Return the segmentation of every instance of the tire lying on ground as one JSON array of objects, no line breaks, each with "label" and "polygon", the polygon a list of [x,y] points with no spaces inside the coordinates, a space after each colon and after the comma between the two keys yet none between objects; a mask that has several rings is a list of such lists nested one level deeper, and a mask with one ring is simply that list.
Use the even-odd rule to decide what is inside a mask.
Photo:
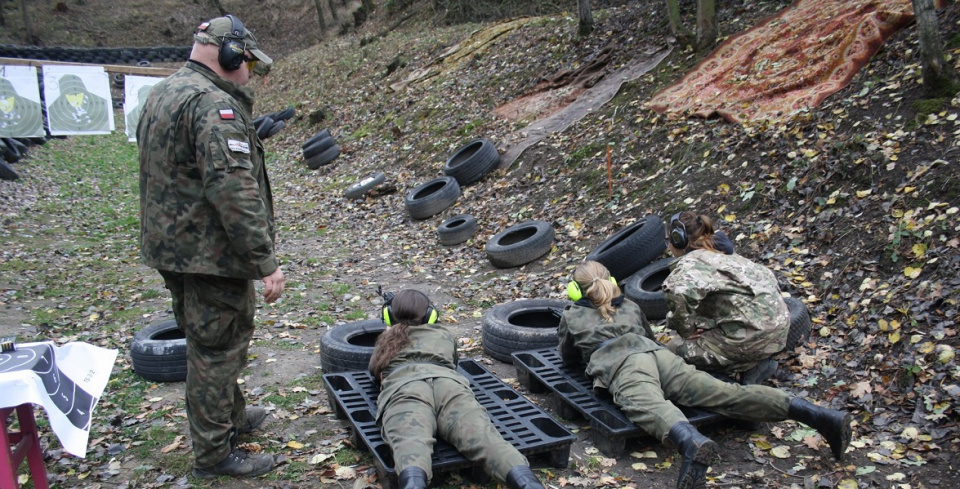
[{"label": "tire lying on ground", "polygon": [[265,117],[257,128],[257,134],[260,139],[266,139],[268,133],[274,124],[273,119],[268,116]]},{"label": "tire lying on ground", "polygon": [[340,147],[336,144],[306,160],[305,163],[307,167],[314,170],[331,163],[340,155]]},{"label": "tire lying on ground", "polygon": [[384,182],[385,178],[384,173],[378,172],[355,183],[346,189],[344,193],[345,197],[353,199],[359,199],[364,197],[369,190]]},{"label": "tire lying on ground", "polygon": [[488,260],[497,268],[504,268],[517,267],[533,261],[549,252],[552,246],[554,235],[554,231],[551,225],[545,221],[531,220],[508,227],[503,231],[493,236],[486,244],[486,252]]},{"label": "tire lying on ground", "polygon": [[16,180],[20,178],[19,174],[6,162],[2,159],[0,159],[0,180]]},{"label": "tire lying on ground", "polygon": [[556,299],[528,299],[505,303],[493,307],[484,315],[482,325],[482,345],[486,354],[498,360],[513,364],[511,354],[517,351],[556,347],[558,343],[557,329],[560,321],[551,308],[562,309],[572,302]]},{"label": "tire lying on ground", "polygon": [[453,177],[446,176],[433,179],[416,187],[407,193],[405,197],[405,207],[412,218],[420,220],[428,218],[441,212],[455,203],[460,195],[460,186]]},{"label": "tire lying on ground", "polygon": [[371,319],[335,326],[322,335],[320,342],[321,366],[325,373],[362,370],[367,370],[376,340],[386,329],[385,324],[379,319]]},{"label": "tire lying on ground", "polygon": [[278,122],[280,121],[284,121],[295,115],[296,112],[294,108],[290,107],[289,108],[269,114],[271,118]]},{"label": "tire lying on ground", "polygon": [[788,297],[783,299],[788,308],[790,315],[790,325],[787,340],[784,351],[793,351],[797,346],[806,341],[811,331],[811,319],[806,305],[799,299],[792,297]]},{"label": "tire lying on ground", "polygon": [[438,238],[441,244],[449,246],[459,244],[469,239],[476,231],[478,226],[475,218],[468,214],[461,214],[452,217],[443,222],[438,226],[437,231]]},{"label": "tire lying on ground", "polygon": [[302,144],[302,148],[304,149],[320,140],[327,138],[333,138],[329,130],[330,129],[324,129],[319,132],[310,138]]},{"label": "tire lying on ground", "polygon": [[460,186],[466,186],[478,181],[495,168],[500,160],[500,156],[493,143],[486,139],[477,139],[469,142],[460,148],[447,160],[443,169],[444,174],[455,178]]},{"label": "tire lying on ground", "polygon": [[270,138],[276,134],[285,127],[285,121],[281,120],[274,122],[272,126],[266,134],[266,138]]},{"label": "tire lying on ground", "polygon": [[146,380],[161,382],[177,382],[186,380],[187,370],[186,339],[184,334],[179,328],[175,320],[171,319],[149,325],[139,331],[135,334],[130,347],[130,353],[135,373]]},{"label": "tire lying on ground", "polygon": [[309,159],[327,150],[335,144],[335,140],[331,137],[322,138],[315,141],[310,145],[303,148],[302,152],[304,159]]},{"label": "tire lying on ground", "polygon": [[658,215],[648,215],[619,230],[608,238],[586,257],[586,260],[596,261],[604,265],[618,281],[622,281],[663,254],[666,249],[664,224]]},{"label": "tire lying on ground", "polygon": [[669,310],[662,287],[664,281],[670,273],[669,266],[676,258],[664,258],[653,262],[642,268],[627,278],[623,284],[624,295],[639,306],[648,320],[659,320],[665,318]]}]

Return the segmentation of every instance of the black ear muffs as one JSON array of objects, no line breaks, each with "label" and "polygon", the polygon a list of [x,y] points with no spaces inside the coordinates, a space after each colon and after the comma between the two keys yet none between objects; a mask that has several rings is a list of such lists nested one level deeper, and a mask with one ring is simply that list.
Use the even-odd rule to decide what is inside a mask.
[{"label": "black ear muffs", "polygon": [[[433,324],[437,322],[439,318],[439,314],[433,304],[428,302],[428,306],[423,316],[420,324]],[[393,316],[391,304],[393,299],[392,297],[387,301],[385,302],[382,311],[382,319],[387,326],[392,326],[397,322]]]},{"label": "black ear muffs", "polygon": [[244,39],[245,28],[241,21],[233,15],[228,14],[225,16],[231,20],[231,32],[227,35],[222,36],[218,56],[218,61],[221,67],[228,71],[234,71],[240,68],[243,63],[247,61],[245,54],[246,49]]},{"label": "black ear muffs", "polygon": [[684,225],[680,218],[680,213],[675,213],[670,219],[670,228],[669,241],[673,247],[679,250],[685,250],[689,243],[687,233]]},{"label": "black ear muffs", "polygon": [[[583,298],[583,293],[578,283],[574,280],[569,280],[567,287],[568,297],[574,302],[578,301]],[[617,286],[618,284],[616,280],[613,276],[610,276],[609,279],[613,285]]]}]

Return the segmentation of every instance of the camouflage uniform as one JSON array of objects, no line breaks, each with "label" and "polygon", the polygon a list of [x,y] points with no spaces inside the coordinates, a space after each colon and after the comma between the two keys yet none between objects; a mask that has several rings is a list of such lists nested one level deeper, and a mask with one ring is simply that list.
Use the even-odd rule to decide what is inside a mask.
[{"label": "camouflage uniform", "polygon": [[237,381],[246,360],[247,350],[254,329],[255,293],[252,281],[272,274],[279,265],[274,253],[275,231],[272,200],[262,146],[251,123],[252,92],[215,74],[211,69],[190,60],[178,72],[156,85],[143,105],[137,133],[140,156],[141,250],[144,263],[159,270],[172,294],[176,319],[187,337],[187,360],[186,401],[196,467],[210,467],[230,454],[232,438],[243,421],[245,402]]},{"label": "camouflage uniform", "polygon": [[[757,361],[768,358],[785,347],[790,321],[788,308],[780,295],[777,280],[770,270],[739,255],[729,255],[703,250],[694,250],[682,256],[671,267],[671,272],[662,285],[671,312],[667,317],[667,327],[676,330],[683,339],[666,345],[689,363],[706,370],[716,370],[731,373],[742,372],[756,365]],[[698,329],[704,330],[699,338],[689,339]]]},{"label": "camouflage uniform", "polygon": [[378,401],[378,419],[384,439],[393,451],[395,469],[398,474],[411,465],[425,470],[428,479],[432,479],[432,454],[437,435],[453,445],[469,460],[481,463],[487,473],[502,482],[511,469],[520,465],[528,465],[527,460],[509,443],[504,440],[490,420],[486,411],[475,398],[467,379],[456,371],[457,360],[456,339],[445,327],[435,324],[409,326],[410,343],[390,361],[385,369]]},{"label": "camouflage uniform", "polygon": [[617,307],[613,322],[607,322],[585,299],[565,308],[558,330],[560,352],[564,363],[573,365],[585,361],[587,374],[593,378],[595,387],[609,389],[614,401],[631,421],[661,441],[665,441],[671,427],[687,420],[675,404],[708,409],[732,418],[754,421],[777,421],[786,419],[792,396],[778,389],[757,385],[743,386],[722,381],[688,364],[653,340],[646,319],[638,306],[622,296],[613,302]]}]

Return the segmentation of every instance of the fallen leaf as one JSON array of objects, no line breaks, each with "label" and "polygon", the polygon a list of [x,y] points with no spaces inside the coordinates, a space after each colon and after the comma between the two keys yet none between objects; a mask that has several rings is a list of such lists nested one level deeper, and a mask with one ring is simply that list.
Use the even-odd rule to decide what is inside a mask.
[{"label": "fallen leaf", "polygon": [[166,446],[161,449],[161,453],[168,453],[181,447],[181,443],[185,437],[183,435],[179,435],[175,437],[173,442]]},{"label": "fallen leaf", "polygon": [[790,454],[789,447],[784,445],[780,445],[770,450],[770,454],[775,457],[782,459],[789,458]]}]

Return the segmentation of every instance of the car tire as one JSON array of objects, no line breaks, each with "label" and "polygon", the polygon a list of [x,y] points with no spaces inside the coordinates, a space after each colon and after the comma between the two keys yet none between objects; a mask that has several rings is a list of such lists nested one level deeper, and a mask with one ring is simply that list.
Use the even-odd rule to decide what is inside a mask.
[{"label": "car tire", "polygon": [[284,121],[294,116],[296,111],[292,106],[283,110],[275,112],[269,115],[276,121]]},{"label": "car tire", "polygon": [[146,380],[161,382],[178,382],[186,380],[187,372],[187,355],[186,338],[183,331],[179,328],[175,320],[171,319],[149,325],[139,331],[135,334],[130,347],[130,353],[135,373]]},{"label": "car tire", "polygon": [[20,178],[19,174],[5,161],[2,159],[0,159],[0,180],[7,180],[11,181],[16,180]]},{"label": "car tire", "polygon": [[379,185],[385,181],[384,173],[378,172],[355,183],[345,190],[344,195],[346,198],[357,199],[363,198],[369,190]]},{"label": "car tire", "polygon": [[444,174],[455,178],[460,186],[467,186],[480,180],[497,166],[500,160],[500,156],[493,143],[485,139],[476,139],[459,148],[446,162],[443,168]]},{"label": "car tire", "polygon": [[303,156],[305,159],[309,159],[327,150],[335,144],[335,140],[331,137],[327,137],[318,140],[303,149]]},{"label": "car tire", "polygon": [[372,357],[376,340],[386,329],[386,325],[380,319],[371,319],[335,326],[322,335],[320,342],[321,366],[324,373],[328,373],[348,371],[367,370],[371,356]]},{"label": "car tire", "polygon": [[468,214],[460,214],[447,219],[438,226],[437,231],[438,238],[441,244],[448,246],[456,245],[464,242],[471,238],[476,231],[478,226],[475,218]]},{"label": "car tire", "polygon": [[322,152],[306,160],[306,164],[308,168],[315,170],[322,166],[332,163],[340,154],[340,149],[339,145],[333,145]]},{"label": "car tire", "polygon": [[648,215],[619,230],[608,238],[586,257],[586,260],[596,261],[604,265],[608,270],[618,281],[622,281],[663,254],[666,249],[663,221],[657,215]]},{"label": "car tire", "polygon": [[256,129],[257,135],[262,140],[267,138],[268,133],[274,124],[274,120],[267,115]]},{"label": "car tire", "polygon": [[511,353],[521,351],[555,347],[559,344],[557,329],[561,318],[553,313],[556,308],[561,310],[572,302],[556,299],[525,299],[496,305],[488,310],[482,320],[482,345],[486,354],[502,362],[513,363]]},{"label": "car tire", "polygon": [[304,149],[320,140],[327,138],[333,138],[329,130],[330,129],[323,129],[303,143],[302,146]]},{"label": "car tire", "polygon": [[807,306],[799,299],[792,297],[788,297],[783,299],[788,308],[790,315],[790,323],[788,335],[784,351],[792,351],[798,346],[807,340],[810,334],[812,328],[810,315]]},{"label": "car tire", "polygon": [[516,224],[493,236],[486,244],[486,252],[488,260],[497,268],[506,268],[517,267],[533,261],[548,253],[551,249],[554,237],[554,230],[550,224],[544,221],[532,220]]},{"label": "car tire", "polygon": [[274,121],[272,126],[266,134],[266,138],[270,138],[276,134],[285,127],[285,120]]},{"label": "car tire", "polygon": [[669,310],[662,287],[664,281],[670,274],[670,266],[676,258],[664,258],[650,263],[627,278],[623,284],[624,295],[639,306],[648,320],[660,320],[665,318]]},{"label": "car tire", "polygon": [[405,205],[408,212],[413,219],[422,220],[438,214],[455,203],[460,195],[460,186],[453,177],[445,176],[433,179],[416,187],[407,193],[405,197]]}]

